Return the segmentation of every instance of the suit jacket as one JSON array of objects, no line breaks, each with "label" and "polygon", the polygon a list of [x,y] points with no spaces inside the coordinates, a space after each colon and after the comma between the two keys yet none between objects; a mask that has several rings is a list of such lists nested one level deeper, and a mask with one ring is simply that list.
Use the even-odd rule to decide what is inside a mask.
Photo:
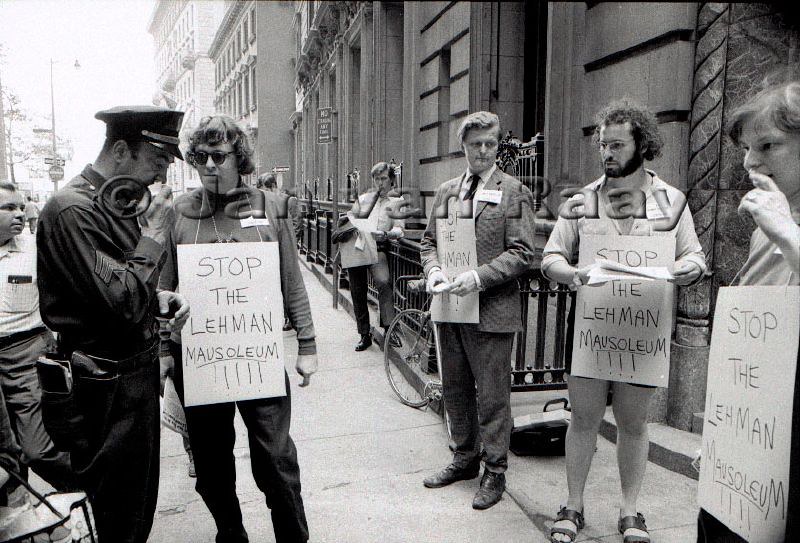
[{"label": "suit jacket", "polygon": [[[478,201],[475,213],[476,247],[478,265],[476,269],[482,290],[479,295],[479,320],[478,329],[485,332],[505,333],[521,331],[523,327],[521,311],[521,298],[516,279],[533,268],[535,257],[533,196],[529,189],[516,179],[497,169],[485,184],[484,190],[500,190],[503,195],[499,204],[483,201]],[[425,275],[435,266],[440,266],[437,251],[436,215],[444,217],[448,198],[458,196],[462,175],[440,185],[437,190],[432,211],[421,242],[422,246],[421,259]]]}]

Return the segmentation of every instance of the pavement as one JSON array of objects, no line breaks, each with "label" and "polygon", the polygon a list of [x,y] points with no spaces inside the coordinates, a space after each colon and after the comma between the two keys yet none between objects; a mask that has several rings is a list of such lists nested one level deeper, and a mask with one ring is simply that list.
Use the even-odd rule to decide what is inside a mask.
[{"label": "pavement", "polygon": [[[506,494],[496,506],[483,512],[470,508],[478,479],[435,490],[423,488],[422,479],[450,462],[446,433],[438,414],[403,406],[392,392],[385,377],[382,352],[375,346],[359,354],[352,350],[358,339],[352,319],[344,309],[332,310],[331,295],[303,261],[303,275],[312,304],[320,367],[307,388],[299,388],[300,377],[293,370],[297,342],[293,332],[284,333],[293,405],[292,435],[298,448],[303,493],[312,543],[501,542],[546,543],[549,526],[566,497],[565,457],[518,457],[510,453]],[[212,519],[187,474],[187,460],[180,436],[162,428],[161,475],[157,512],[149,543],[213,543],[216,531]],[[654,543],[684,543],[696,540],[696,481],[650,462],[640,501]],[[586,489],[586,527],[579,535],[577,541],[622,542],[616,528],[620,496],[614,444],[600,436]],[[253,481],[245,428],[237,413],[235,424],[237,433],[236,458],[238,492],[246,526],[252,543],[275,542],[268,509]],[[538,412],[549,398],[565,395],[566,391],[513,393],[511,413],[515,416]],[[47,486],[37,479],[36,486]]]}]

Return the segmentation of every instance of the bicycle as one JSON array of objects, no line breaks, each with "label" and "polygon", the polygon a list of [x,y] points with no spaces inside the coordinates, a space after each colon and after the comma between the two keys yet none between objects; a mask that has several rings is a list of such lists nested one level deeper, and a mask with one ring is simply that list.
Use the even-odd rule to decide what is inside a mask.
[{"label": "bicycle", "polygon": [[[431,297],[428,293],[423,304],[424,309],[409,308],[402,311],[395,316],[387,330],[384,341],[384,366],[390,386],[403,404],[419,409],[426,408],[432,403],[437,402],[441,407],[443,422],[447,431],[451,450],[453,446],[449,418],[444,400],[441,373],[441,355],[436,324],[431,319],[429,308]],[[426,282],[423,276],[410,275],[398,277],[395,282],[395,293],[404,303],[408,299],[398,287],[401,282],[406,282],[408,293],[424,293]]]}]

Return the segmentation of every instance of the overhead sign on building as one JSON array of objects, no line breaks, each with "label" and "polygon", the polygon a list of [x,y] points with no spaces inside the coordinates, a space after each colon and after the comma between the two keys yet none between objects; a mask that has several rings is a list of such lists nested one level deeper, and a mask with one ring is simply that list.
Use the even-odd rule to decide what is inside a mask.
[{"label": "overhead sign on building", "polygon": [[318,142],[320,144],[324,144],[331,143],[332,139],[332,108],[328,107],[323,108],[319,108],[317,118]]},{"label": "overhead sign on building", "polygon": [[288,166],[276,166],[272,168],[272,172],[275,173],[285,173],[290,171],[290,167]]}]

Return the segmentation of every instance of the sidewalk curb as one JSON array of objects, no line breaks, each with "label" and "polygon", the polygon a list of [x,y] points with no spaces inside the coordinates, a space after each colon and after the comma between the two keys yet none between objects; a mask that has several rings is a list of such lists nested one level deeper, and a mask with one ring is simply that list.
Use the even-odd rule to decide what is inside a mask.
[{"label": "sidewalk curb", "polygon": [[[691,465],[693,458],[693,451],[686,450],[685,445],[681,451],[678,446],[662,443],[651,435],[648,456],[648,461],[676,473],[697,481],[700,475]],[[617,426],[609,407],[601,423],[599,434],[610,442],[616,444],[617,440]],[[691,433],[660,425],[666,432],[698,441],[698,449],[700,436]]]}]

